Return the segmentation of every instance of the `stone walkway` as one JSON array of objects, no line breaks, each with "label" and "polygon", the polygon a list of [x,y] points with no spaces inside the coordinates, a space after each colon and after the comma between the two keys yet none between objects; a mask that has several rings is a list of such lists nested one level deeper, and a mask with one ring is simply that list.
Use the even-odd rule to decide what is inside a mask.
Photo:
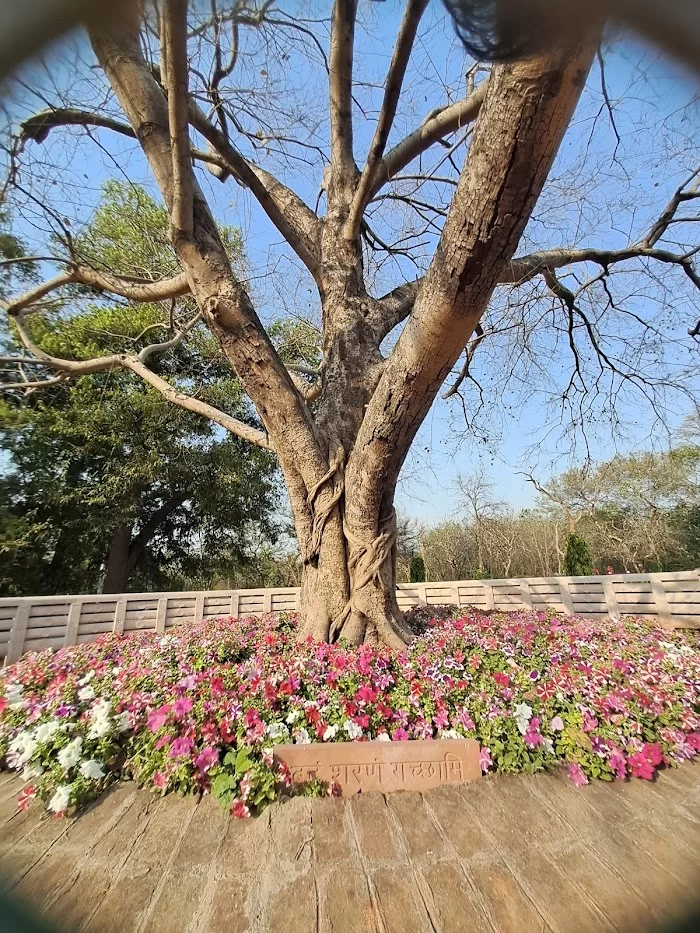
[{"label": "stone walkway", "polygon": [[258,820],[230,821],[210,798],[157,798],[130,785],[118,786],[77,821],[45,820],[37,809],[13,814],[16,780],[0,774],[0,868],[6,888],[35,906],[65,930],[142,933],[355,933],[461,933],[467,931],[582,933],[602,930],[643,931],[684,914],[700,891],[700,765],[687,765],[662,775],[656,783],[596,784],[579,790],[560,777],[547,775],[489,778],[471,785],[443,787],[424,794],[360,795],[349,801],[294,799],[272,807]]}]

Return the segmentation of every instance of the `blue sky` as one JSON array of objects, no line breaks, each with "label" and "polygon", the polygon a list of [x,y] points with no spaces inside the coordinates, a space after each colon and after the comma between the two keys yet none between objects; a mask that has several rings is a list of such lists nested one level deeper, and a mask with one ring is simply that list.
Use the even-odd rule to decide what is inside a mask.
[{"label": "blue sky", "polygon": [[[613,248],[644,231],[697,155],[698,113],[687,105],[695,90],[692,79],[627,38],[610,46],[606,54],[606,79],[620,140],[617,150],[607,111],[603,110],[599,69],[594,65],[586,92],[552,173],[551,183],[526,234],[527,248],[585,244]],[[424,521],[434,521],[452,512],[454,477],[483,464],[493,479],[497,497],[520,508],[533,502],[531,488],[518,471],[532,468],[541,476],[566,466],[572,454],[571,440],[552,426],[551,387],[524,371],[512,387],[501,389],[496,348],[482,363],[488,390],[488,417],[466,436],[459,407],[438,401],[418,435],[398,492],[398,508]],[[75,225],[88,218],[99,198],[99,186],[109,177],[125,177],[153,188],[146,164],[133,143],[106,131],[95,131],[91,140],[63,130],[30,152],[45,168],[27,176],[39,196],[50,194],[52,206]],[[200,181],[219,219],[243,228],[253,292],[264,319],[273,319],[289,311],[311,317],[318,313],[312,283],[299,270],[293,256],[246,191],[229,181],[225,187],[202,171]],[[465,61],[440,4],[433,3],[426,14],[423,33],[405,83],[405,93],[390,145],[421,122],[426,113],[445,102],[449,89],[462,87]],[[268,118],[277,99],[282,113],[292,96],[303,101],[307,115],[306,142],[326,151],[325,77],[294,45],[281,43],[286,61],[274,60],[253,35],[244,49],[238,82],[244,88],[262,80],[267,101],[259,103]],[[396,0],[380,3],[361,0],[355,76],[375,86],[358,88],[355,121],[355,157],[361,165],[374,127],[373,118],[403,5]],[[97,107],[104,106],[104,88],[95,87],[85,43],[78,39],[58,52],[50,69],[32,68],[34,83],[42,88],[43,100],[25,95],[15,114],[33,111],[61,96]],[[586,425],[590,454],[603,459],[614,452],[665,444],[669,439],[635,397],[618,402],[618,424],[611,426],[605,412],[590,411]],[[310,164],[272,152],[263,153],[265,164],[313,206],[318,194],[323,162],[314,153]],[[414,265],[401,261],[373,271],[373,286],[378,294],[417,272]],[[661,313],[659,293],[630,288],[622,281],[630,308],[645,317]],[[681,342],[694,308],[687,293],[678,293],[676,329],[680,356],[694,350]],[[569,363],[554,352],[552,340],[544,334],[535,354],[550,355],[549,375],[555,383],[565,377]],[[21,222],[23,234],[39,249],[49,225],[30,209]],[[288,13],[311,19],[327,14],[329,3],[281,4]],[[690,407],[669,396],[665,420],[674,429]],[[390,236],[398,216],[392,212],[376,215],[377,230]],[[437,239],[428,232],[418,253],[418,266],[423,269]],[[450,189],[434,187],[434,200],[446,199]],[[325,45],[324,27],[313,26]],[[582,454],[579,431],[574,455]],[[463,148],[455,153],[455,161],[464,160]],[[473,394],[467,398],[468,410],[476,403]]]}]

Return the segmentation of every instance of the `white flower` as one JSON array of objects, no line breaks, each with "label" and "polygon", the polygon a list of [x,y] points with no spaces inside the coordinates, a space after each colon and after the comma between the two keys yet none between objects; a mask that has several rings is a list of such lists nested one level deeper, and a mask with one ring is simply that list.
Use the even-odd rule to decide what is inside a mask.
[{"label": "white flower", "polygon": [[386,742],[391,741],[391,738],[388,733],[383,732],[376,736],[375,741],[382,741]]},{"label": "white flower", "polygon": [[464,738],[454,729],[449,729],[447,730],[443,730],[440,734],[440,739],[446,739],[451,740],[460,739]]},{"label": "white flower", "polygon": [[91,715],[93,718],[106,716],[110,713],[111,707],[111,701],[101,698],[91,707]]},{"label": "white flower", "polygon": [[294,734],[295,743],[303,745],[311,744],[311,738],[308,732],[305,728],[299,728]]},{"label": "white flower", "polygon": [[362,736],[363,732],[362,728],[352,720],[348,719],[343,725],[343,728],[350,740],[354,740]]},{"label": "white flower", "polygon": [[88,738],[101,738],[108,734],[113,728],[110,718],[111,704],[108,700],[101,698],[92,706],[91,713],[92,724],[88,733]]},{"label": "white flower", "polygon": [[37,743],[29,730],[24,730],[15,737],[9,745],[9,761],[10,767],[17,769],[24,766],[32,757],[37,747]]},{"label": "white flower", "polygon": [[544,749],[547,754],[554,754],[554,750],[553,739],[545,737],[543,739],[543,745]]},{"label": "white flower", "polygon": [[93,722],[88,732],[88,738],[95,739],[100,739],[107,735],[113,728],[109,718],[96,718]]},{"label": "white flower", "polygon": [[78,691],[78,696],[79,700],[84,701],[92,700],[95,696],[95,689],[91,686],[86,686]]},{"label": "white flower", "polygon": [[82,746],[82,737],[77,737],[59,751],[57,757],[60,765],[66,771],[75,766],[81,758]]},{"label": "white flower", "polygon": [[326,741],[332,740],[337,734],[340,728],[336,725],[328,725],[323,735],[323,740]]},{"label": "white flower", "polygon": [[129,730],[131,727],[130,715],[128,711],[120,713],[116,718],[116,727],[119,732],[123,732]]},{"label": "white flower", "polygon": [[526,703],[521,703],[514,706],[513,717],[519,730],[522,735],[526,733],[528,724],[532,715],[533,709]]},{"label": "white flower", "polygon": [[50,740],[57,731],[58,733],[61,723],[55,719],[48,722],[42,723],[36,727],[35,734],[36,741],[41,744]]},{"label": "white flower", "polygon": [[58,813],[63,813],[67,808],[70,802],[70,797],[71,789],[69,785],[62,785],[57,788],[48,804],[48,808],[51,812]]},{"label": "white flower", "polygon": [[78,682],[79,686],[84,686],[90,683],[90,682],[95,676],[95,671],[91,670],[82,678]]},{"label": "white flower", "polygon": [[283,723],[276,721],[274,721],[266,726],[266,734],[272,739],[284,738],[289,735],[289,731]]},{"label": "white flower", "polygon": [[298,719],[301,714],[300,710],[293,710],[288,713],[285,722],[291,725]]},{"label": "white flower", "polygon": [[94,780],[98,780],[104,777],[105,773],[98,761],[93,759],[84,761],[81,765],[79,769],[82,776],[88,779]]},{"label": "white flower", "polygon": [[41,776],[43,774],[44,770],[43,766],[39,763],[31,764],[24,769],[22,776],[23,780],[29,781]]},{"label": "white flower", "polygon": [[20,709],[24,706],[24,701],[22,696],[23,692],[23,686],[20,684],[9,683],[5,685],[5,695],[10,709]]},{"label": "white flower", "polygon": [[112,668],[111,672],[114,677],[120,673],[120,668],[117,666],[116,666]]}]

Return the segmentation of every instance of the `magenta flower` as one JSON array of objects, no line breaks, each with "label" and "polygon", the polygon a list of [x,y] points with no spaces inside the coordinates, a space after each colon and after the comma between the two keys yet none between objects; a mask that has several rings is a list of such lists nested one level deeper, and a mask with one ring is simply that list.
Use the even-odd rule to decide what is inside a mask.
[{"label": "magenta flower", "polygon": [[618,780],[625,780],[627,771],[626,766],[626,761],[624,756],[619,749],[616,748],[612,750],[609,759],[609,763]]},{"label": "magenta flower", "polygon": [[179,719],[182,718],[192,710],[193,706],[192,700],[188,697],[182,697],[175,701],[172,707],[175,717]]},{"label": "magenta flower", "polygon": [[491,755],[490,748],[486,747],[482,747],[480,750],[479,762],[482,772],[486,773],[493,764]]},{"label": "magenta flower", "polygon": [[654,775],[655,768],[651,760],[641,751],[629,756],[628,761],[630,772],[632,776],[646,780],[652,780]]},{"label": "magenta flower", "polygon": [[152,778],[152,782],[155,787],[159,789],[164,789],[168,783],[168,779],[166,775],[162,772],[156,772]]},{"label": "magenta flower", "polygon": [[214,765],[218,764],[219,758],[219,754],[218,749],[211,747],[206,747],[195,759],[195,764],[201,773],[205,773],[211,769]]},{"label": "magenta flower", "polygon": [[169,758],[175,758],[188,756],[191,752],[194,745],[193,739],[189,737],[179,737],[173,741],[169,754]]},{"label": "magenta flower", "polygon": [[233,802],[231,809],[232,816],[237,819],[249,818],[251,814],[250,810],[243,800],[237,799]]},{"label": "magenta flower", "polygon": [[147,725],[150,731],[156,732],[165,725],[170,711],[170,708],[166,705],[150,712],[147,721]]},{"label": "magenta flower", "polygon": [[408,732],[404,728],[400,727],[393,731],[392,736],[392,741],[404,741],[409,740],[410,737]]},{"label": "magenta flower", "polygon": [[589,781],[582,769],[580,764],[576,763],[571,763],[568,767],[568,775],[571,781],[577,786],[583,786],[589,783]]}]

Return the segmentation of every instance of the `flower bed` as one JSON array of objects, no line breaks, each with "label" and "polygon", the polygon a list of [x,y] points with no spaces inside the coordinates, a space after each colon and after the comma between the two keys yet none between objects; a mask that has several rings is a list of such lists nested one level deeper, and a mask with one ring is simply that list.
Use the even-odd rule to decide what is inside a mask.
[{"label": "flower bed", "polygon": [[[449,610],[436,619],[423,608],[409,617],[419,635],[400,655],[383,647],[295,643],[295,617],[223,619],[158,634],[105,635],[88,644],[26,656],[0,676],[0,761],[22,772],[27,784],[18,801],[23,808],[36,795],[56,814],[84,805],[118,777],[129,777],[160,792],[213,792],[237,816],[249,816],[289,787],[289,775],[273,766],[271,750],[275,743],[426,739],[472,737],[480,742],[483,771],[533,772],[565,762],[574,783],[632,777],[651,779],[658,768],[683,762],[700,752],[700,638],[697,633],[668,634],[636,620],[595,622],[531,612],[486,615],[475,611],[455,619]],[[327,789],[315,782],[300,791],[317,794]]]}]

